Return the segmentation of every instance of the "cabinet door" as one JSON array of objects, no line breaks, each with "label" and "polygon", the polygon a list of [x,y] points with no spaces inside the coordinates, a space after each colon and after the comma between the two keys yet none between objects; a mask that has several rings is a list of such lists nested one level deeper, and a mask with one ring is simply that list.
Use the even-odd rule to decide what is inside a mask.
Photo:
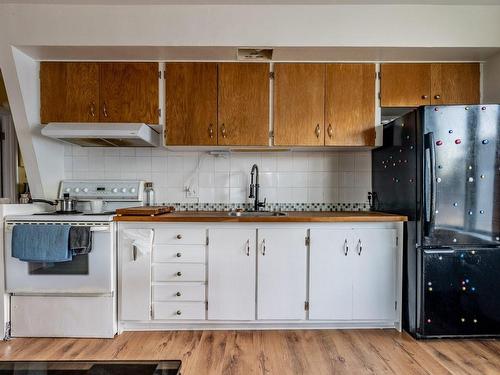
[{"label": "cabinet door", "polygon": [[249,63],[221,63],[219,67],[218,114],[219,128],[218,145],[226,145],[269,146],[269,64]]},{"label": "cabinet door", "polygon": [[94,63],[40,62],[40,77],[41,123],[58,122],[99,122],[99,117],[98,109],[99,103],[99,64]]},{"label": "cabinet door", "polygon": [[431,105],[430,97],[431,91],[431,64],[426,64],[389,63],[387,64],[381,64],[381,107],[416,107],[422,105]]},{"label": "cabinet door", "polygon": [[256,258],[255,254],[256,240],[256,233],[255,229],[222,228],[209,230],[208,269],[208,320],[255,320],[255,290]]},{"label": "cabinet door", "polygon": [[301,228],[297,229],[263,228],[258,228],[258,265],[257,294],[257,318],[263,320],[281,319],[300,320],[305,319],[305,308],[307,276],[307,249],[305,245],[306,230]]},{"label": "cabinet door", "polygon": [[309,295],[309,320],[352,320],[353,309],[353,262],[355,258],[354,248],[352,246],[352,230],[340,229],[310,229],[310,236],[311,240],[310,249]]},{"label": "cabinet door", "polygon": [[480,68],[478,63],[445,63],[441,64],[432,64],[431,69],[431,104],[435,105],[444,104],[476,104],[480,103]]},{"label": "cabinet door", "polygon": [[158,63],[112,63],[100,63],[100,122],[125,122],[155,124],[159,124],[159,70]]},{"label": "cabinet door", "polygon": [[165,136],[167,145],[217,145],[217,63],[168,63],[166,67],[166,129]]},{"label": "cabinet door", "polygon": [[354,231],[353,246],[355,260],[353,273],[354,277],[353,286],[353,319],[366,320],[395,320],[396,284],[396,231],[391,229],[363,229]]},{"label": "cabinet door", "polygon": [[118,251],[121,267],[120,290],[120,298],[118,299],[120,304],[120,320],[150,320],[151,292],[151,253],[145,254],[133,248],[132,241],[124,238],[123,234],[120,233],[118,246]]},{"label": "cabinet door", "polygon": [[274,65],[274,144],[280,146],[324,146],[324,110],[325,88],[325,64],[308,64],[282,63]]},{"label": "cabinet door", "polygon": [[373,146],[375,141],[375,64],[327,64],[326,71],[325,129],[325,145],[354,146]]}]

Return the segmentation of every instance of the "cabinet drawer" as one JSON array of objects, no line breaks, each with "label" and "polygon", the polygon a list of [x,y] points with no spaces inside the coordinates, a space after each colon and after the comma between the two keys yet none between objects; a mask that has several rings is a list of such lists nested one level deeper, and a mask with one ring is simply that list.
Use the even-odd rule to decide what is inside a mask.
[{"label": "cabinet drawer", "polygon": [[205,302],[205,284],[185,283],[168,283],[170,284],[158,285],[153,285],[153,301],[190,301]]},{"label": "cabinet drawer", "polygon": [[158,320],[205,320],[205,302],[155,302],[153,306],[153,319]]},{"label": "cabinet drawer", "polygon": [[159,281],[157,282],[166,281],[198,281],[203,282],[206,280],[205,265],[203,264],[175,263],[166,263],[164,264],[157,264],[153,265],[153,281]]},{"label": "cabinet drawer", "polygon": [[155,244],[193,244],[206,245],[206,230],[202,228],[164,228],[155,230]]},{"label": "cabinet drawer", "polygon": [[153,262],[170,262],[193,263],[205,263],[205,245],[184,245],[180,244],[178,245],[155,245],[153,251]]}]

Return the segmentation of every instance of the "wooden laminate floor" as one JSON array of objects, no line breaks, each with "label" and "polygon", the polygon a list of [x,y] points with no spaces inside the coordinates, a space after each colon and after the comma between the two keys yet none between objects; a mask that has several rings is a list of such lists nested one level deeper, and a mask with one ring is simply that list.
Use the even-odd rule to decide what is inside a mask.
[{"label": "wooden laminate floor", "polygon": [[391,330],[299,330],[295,331],[213,331],[127,332],[113,339],[15,339],[0,343],[0,360],[107,360],[112,359],[145,360],[182,359],[182,375],[223,374],[318,374],[500,374],[500,341],[490,340],[450,340],[416,341],[407,334]]}]

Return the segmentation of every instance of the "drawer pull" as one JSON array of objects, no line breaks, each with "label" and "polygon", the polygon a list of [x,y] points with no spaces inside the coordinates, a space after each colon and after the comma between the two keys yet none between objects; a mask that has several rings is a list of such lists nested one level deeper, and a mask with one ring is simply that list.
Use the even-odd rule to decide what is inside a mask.
[{"label": "drawer pull", "polygon": [[181,234],[177,234],[176,238],[180,240],[181,238],[182,240],[182,235]]},{"label": "drawer pull", "polygon": [[182,273],[180,271],[175,274],[180,277],[181,275],[182,277]]},{"label": "drawer pull", "polygon": [[180,258],[182,255],[179,251],[176,255],[177,258]]},{"label": "drawer pull", "polygon": [[176,315],[180,316],[182,313],[180,310],[177,310],[176,313]]},{"label": "drawer pull", "polygon": [[181,295],[181,292],[177,292],[176,295],[178,297],[182,296]]}]

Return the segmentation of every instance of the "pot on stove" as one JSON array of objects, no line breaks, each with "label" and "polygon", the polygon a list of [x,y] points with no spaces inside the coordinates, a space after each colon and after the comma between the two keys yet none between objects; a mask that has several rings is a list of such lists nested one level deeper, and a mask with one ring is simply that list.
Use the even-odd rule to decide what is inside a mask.
[{"label": "pot on stove", "polygon": [[37,202],[49,204],[53,206],[57,206],[56,212],[65,213],[70,213],[78,211],[76,206],[78,202],[78,200],[74,198],[71,198],[69,193],[64,193],[63,195],[63,199],[58,199],[54,201],[47,200],[41,199],[32,199],[32,202]]}]

